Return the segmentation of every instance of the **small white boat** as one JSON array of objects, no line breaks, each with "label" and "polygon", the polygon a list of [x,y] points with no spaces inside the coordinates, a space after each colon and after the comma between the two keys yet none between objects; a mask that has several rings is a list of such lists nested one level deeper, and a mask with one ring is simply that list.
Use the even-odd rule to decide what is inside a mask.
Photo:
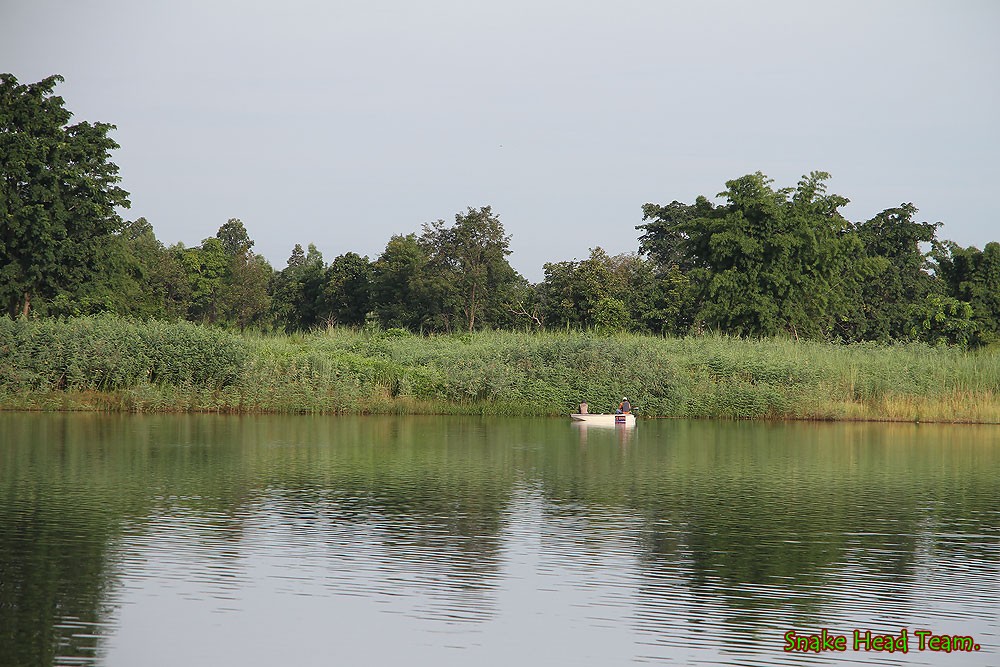
[{"label": "small white boat", "polygon": [[630,413],[626,414],[610,414],[588,413],[575,413],[569,415],[572,419],[589,425],[608,426],[635,426],[636,422],[635,415]]}]

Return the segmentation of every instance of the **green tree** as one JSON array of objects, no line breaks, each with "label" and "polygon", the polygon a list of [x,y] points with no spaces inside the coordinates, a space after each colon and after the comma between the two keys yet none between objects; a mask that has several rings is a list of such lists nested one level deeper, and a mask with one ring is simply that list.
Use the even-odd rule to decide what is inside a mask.
[{"label": "green tree", "polygon": [[40,314],[72,316],[109,312],[142,319],[187,317],[189,286],[183,269],[172,251],[165,248],[155,236],[152,225],[142,217],[126,223],[122,230],[108,237],[101,253],[101,269],[88,280],[71,285],[47,300],[35,300],[33,310]]},{"label": "green tree", "polygon": [[421,242],[427,250],[429,259],[429,275],[443,314],[451,321],[462,323],[470,332],[479,326],[495,326],[508,317],[512,292],[521,279],[508,262],[510,236],[505,235],[502,224],[489,205],[478,209],[468,208],[465,213],[456,214],[454,225],[448,227],[442,219],[424,226]]},{"label": "green tree", "polygon": [[511,291],[508,310],[510,318],[508,327],[515,329],[538,330],[544,328],[544,315],[538,287],[523,278]]},{"label": "green tree", "polygon": [[165,249],[152,271],[152,281],[159,285],[162,292],[164,303],[164,317],[171,319],[185,319],[189,317],[192,303],[192,292],[191,275],[188,270],[188,265],[185,261],[187,251],[182,243],[177,243]]},{"label": "green tree", "polygon": [[693,220],[713,216],[715,207],[705,196],[699,196],[694,205],[684,204],[676,200],[666,205],[660,205],[648,203],[642,206],[644,224],[637,226],[636,230],[644,230],[640,237],[640,253],[647,256],[663,271],[667,271],[673,267],[685,272],[697,265],[698,255],[693,252],[691,233]]},{"label": "green tree", "polygon": [[166,315],[165,304],[164,282],[159,273],[166,251],[163,245],[156,237],[152,226],[143,216],[128,223],[120,236],[126,276],[119,291],[120,300],[114,311],[120,314],[139,317],[144,319],[161,318]]},{"label": "green tree", "polygon": [[359,326],[364,324],[371,305],[372,269],[370,260],[351,251],[335,258],[326,270],[322,296],[324,315],[329,321],[350,326]]},{"label": "green tree", "polygon": [[601,247],[591,248],[588,259],[544,264],[545,278],[537,287],[546,323],[556,326],[590,328],[594,327],[609,330],[631,330],[638,327],[637,314],[645,309],[650,296],[647,281],[650,277],[648,263],[633,253],[609,256]]},{"label": "green tree", "polygon": [[111,237],[125,224],[116,209],[129,206],[128,193],[119,187],[118,167],[110,161],[110,152],[119,146],[107,135],[115,126],[104,123],[67,124],[72,116],[54,90],[63,77],[53,75],[33,84],[20,84],[12,74],[0,74],[0,297],[8,314],[29,314],[33,299],[49,299],[91,279],[101,271]]},{"label": "green tree", "polygon": [[228,261],[220,239],[212,237],[204,240],[200,246],[191,248],[176,246],[177,258],[184,270],[190,290],[190,304],[187,317],[193,321],[214,324],[219,321],[220,300],[224,287],[224,282]]},{"label": "green tree", "polygon": [[273,276],[270,282],[271,308],[275,321],[289,331],[304,331],[326,323],[326,315],[323,311],[323,291],[326,278],[326,267],[322,254],[311,242],[308,246],[308,252],[304,252],[300,244],[296,244],[285,268]]},{"label": "green tree", "polygon": [[[580,301],[577,305],[585,314],[585,325],[590,326],[598,325],[597,316],[599,305],[612,299],[619,302],[624,310],[624,302],[620,299],[627,291],[628,278],[616,265],[615,260],[599,247],[590,250],[590,256],[576,265],[577,281],[581,288]],[[609,306],[606,302],[600,309],[607,312]]]},{"label": "green tree", "polygon": [[415,331],[421,329],[431,318],[433,310],[426,277],[429,260],[428,249],[420,242],[415,234],[391,236],[384,251],[372,266],[372,308],[383,327],[407,328]]},{"label": "green tree", "polygon": [[299,326],[298,315],[298,307],[303,295],[302,270],[305,264],[305,252],[300,244],[295,244],[285,268],[273,274],[268,289],[271,299],[272,316],[277,324],[281,325],[289,332],[297,330]]},{"label": "green tree", "polygon": [[270,307],[270,298],[267,288],[274,271],[264,257],[250,251],[254,244],[242,222],[236,218],[232,218],[219,228],[216,237],[227,260],[218,295],[217,312],[222,322],[244,329],[250,325],[262,322]]},{"label": "green tree", "polygon": [[561,326],[568,328],[581,326],[586,314],[579,306],[583,299],[583,290],[577,279],[577,269],[579,262],[575,261],[548,262],[543,265],[544,278],[537,288],[543,321],[549,326]]},{"label": "green tree", "polygon": [[[916,207],[909,202],[898,207],[886,209],[867,221],[856,226],[856,235],[862,246],[858,253],[855,268],[864,273],[864,278],[857,286],[852,313],[845,317],[840,327],[848,340],[868,340],[885,342],[911,338],[913,330],[910,309],[913,304],[923,304],[930,294],[942,294],[945,290],[940,280],[930,273],[931,265],[928,259],[931,247],[935,244],[936,231],[940,223],[915,222]],[[926,251],[920,245],[928,246]]]},{"label": "green tree", "polygon": [[849,200],[826,192],[825,182],[830,175],[816,171],[801,179],[796,188],[772,189],[771,180],[759,172],[726,182],[727,190],[717,195],[726,199],[725,205],[714,206],[701,196],[693,207],[674,202],[667,206],[645,205],[641,250],[658,263],[662,276],[672,276],[671,290],[689,298],[695,324],[736,334],[761,336],[787,333],[815,338],[830,337],[835,325],[850,306],[846,296],[857,273],[852,262],[860,248],[840,210]]},{"label": "green tree", "polygon": [[922,302],[909,305],[908,312],[910,323],[910,337],[934,345],[954,345],[966,348],[974,339],[977,330],[976,323],[972,318],[973,310],[969,303],[945,295],[935,294],[928,294]]},{"label": "green tree", "polygon": [[642,331],[658,334],[683,335],[689,331],[693,323],[694,312],[691,282],[676,264],[662,269],[650,260],[640,264],[633,283],[632,306],[633,318]]},{"label": "green tree", "polygon": [[155,237],[152,227],[143,217],[129,227],[129,252],[134,264],[136,279],[145,298],[145,316],[175,320],[188,318],[191,306],[192,287],[182,259],[184,252],[182,243],[167,248]]},{"label": "green tree", "polygon": [[932,253],[936,264],[935,273],[945,282],[949,294],[955,299],[968,303],[972,310],[972,317],[976,324],[975,344],[989,344],[1000,340],[1000,242],[989,242],[982,251],[973,246],[964,249],[951,241],[938,245]]},{"label": "green tree", "polygon": [[142,259],[135,251],[141,251],[142,236],[135,231],[134,227],[149,224],[141,219],[130,224],[121,232],[110,235],[98,251],[100,255],[100,270],[87,280],[74,283],[60,289],[49,299],[34,299],[32,307],[34,313],[51,316],[76,316],[107,312],[140,317],[150,317],[153,298],[143,281],[144,268],[141,263]]},{"label": "green tree", "polygon": [[245,227],[240,219],[236,218],[230,218],[227,222],[222,225],[217,232],[216,236],[222,244],[223,250],[228,256],[233,257],[244,255],[253,247],[255,243],[250,237]]},{"label": "green tree", "polygon": [[248,326],[265,324],[270,305],[270,297],[267,289],[274,270],[262,255],[247,252],[230,258],[221,297],[220,311],[223,321],[244,330]]},{"label": "green tree", "polygon": [[[105,264],[104,269],[94,280],[80,284],[84,293],[107,294],[105,310],[142,319],[184,317],[187,312],[187,304],[175,305],[178,287],[184,293],[189,293],[182,268],[172,253],[156,238],[152,225],[145,218],[141,217],[127,223],[121,233],[114,235],[111,241],[116,247]],[[94,309],[78,311],[93,313]]]},{"label": "green tree", "polygon": [[676,201],[664,206],[646,203],[642,208],[644,224],[637,226],[636,230],[641,230],[639,253],[649,259],[644,278],[640,283],[644,286],[635,317],[646,330],[657,333],[683,335],[693,328],[696,313],[697,285],[692,282],[688,274],[699,262],[689,235],[692,220],[714,215],[714,206],[705,196],[699,196],[693,206]]},{"label": "green tree", "polygon": [[593,311],[594,326],[599,332],[608,333],[622,332],[629,329],[632,321],[627,307],[624,301],[616,297],[608,296],[599,300],[595,305]]}]

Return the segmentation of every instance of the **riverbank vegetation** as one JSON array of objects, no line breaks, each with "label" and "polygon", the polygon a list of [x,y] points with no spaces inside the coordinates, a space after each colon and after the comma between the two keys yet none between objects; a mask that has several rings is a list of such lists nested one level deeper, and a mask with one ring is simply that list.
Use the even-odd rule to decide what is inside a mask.
[{"label": "riverbank vegetation", "polygon": [[54,91],[58,75],[27,85],[4,73],[0,78],[0,292],[0,390],[4,407],[317,412],[478,412],[512,414],[564,414],[582,400],[606,410],[627,392],[647,415],[997,421],[996,345],[1000,344],[1000,242],[967,248],[936,238],[940,223],[920,222],[911,202],[886,209],[867,221],[851,222],[840,213],[849,200],[827,192],[828,173],[811,172],[793,187],[777,188],[760,172],[732,179],[715,199],[642,205],[642,217],[622,224],[640,231],[636,252],[612,256],[595,247],[587,258],[544,263],[544,279],[533,285],[509,265],[510,238],[491,206],[473,208],[392,237],[375,260],[347,251],[327,263],[316,246],[294,244],[286,266],[278,271],[253,250],[254,242],[240,219],[231,218],[195,247],[162,244],[145,218],[126,221],[119,213],[130,204],[110,155],[117,146],[106,123],[67,125],[71,115]]},{"label": "riverbank vegetation", "polygon": [[893,420],[1000,423],[1000,355],[994,350],[967,351],[916,344],[887,346],[875,344],[840,345],[784,338],[758,339],[710,335],[676,338],[622,334],[611,336],[579,332],[536,333],[497,331],[422,336],[399,330],[334,328],[294,335],[231,332],[184,322],[141,322],[108,316],[67,319],[0,319],[0,406],[7,409],[85,409],[138,411],[176,411],[537,415],[566,415],[586,400],[594,411],[610,411],[626,393],[642,416],[652,417]]}]

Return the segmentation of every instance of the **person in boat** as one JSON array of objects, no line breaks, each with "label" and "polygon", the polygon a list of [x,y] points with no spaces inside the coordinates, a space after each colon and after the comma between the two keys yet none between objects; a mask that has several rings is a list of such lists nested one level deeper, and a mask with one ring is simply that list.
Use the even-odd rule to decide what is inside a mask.
[{"label": "person in boat", "polygon": [[617,410],[617,414],[630,414],[632,407],[627,397],[623,397]]}]

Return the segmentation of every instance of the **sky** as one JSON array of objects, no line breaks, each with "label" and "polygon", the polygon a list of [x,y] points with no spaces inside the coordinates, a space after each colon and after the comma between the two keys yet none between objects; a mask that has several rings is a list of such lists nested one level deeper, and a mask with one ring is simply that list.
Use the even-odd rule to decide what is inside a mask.
[{"label": "sky", "polygon": [[891,0],[853,2],[669,0],[420,0],[170,0],[0,0],[0,68],[27,84],[57,73],[66,78],[56,89],[77,121],[113,123],[120,148],[112,154],[132,203],[126,218],[146,217],[163,243],[196,245],[232,217],[242,219],[258,251],[281,270],[296,243],[314,243],[328,261],[348,251],[377,258],[393,234],[420,233],[423,224],[490,204],[510,236],[510,264],[532,282],[543,279],[543,263],[585,258],[598,245],[612,254],[637,251],[642,205],[716,196],[729,180],[760,170],[784,188],[814,170],[830,172],[829,191],[851,199],[844,216],[858,222],[907,201],[917,205],[918,220],[944,223],[937,236],[968,247],[1000,239],[1000,38],[1000,2]]}]

